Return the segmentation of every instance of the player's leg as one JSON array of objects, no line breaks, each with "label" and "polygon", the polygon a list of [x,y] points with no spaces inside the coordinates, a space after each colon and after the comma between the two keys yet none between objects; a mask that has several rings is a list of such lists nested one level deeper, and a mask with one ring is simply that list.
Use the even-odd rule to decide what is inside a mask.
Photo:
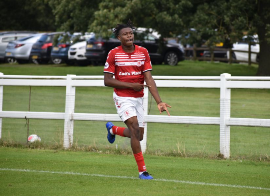
[{"label": "player's leg", "polygon": [[[111,134],[114,135],[119,135],[119,136],[131,138],[131,134],[129,129],[125,127],[120,127],[113,125],[110,131]],[[139,127],[140,131],[140,141],[144,140],[143,139],[144,129],[143,127]]]},{"label": "player's leg", "polygon": [[141,130],[138,123],[137,116],[135,116],[126,120],[125,122],[128,128],[131,140],[131,146],[134,156],[135,160],[136,160],[139,172],[139,178],[141,179],[145,179],[149,180],[154,178],[153,177],[149,175],[149,174],[146,170],[146,168],[143,155],[141,149],[140,141],[141,137]]},{"label": "player's leg", "polygon": [[138,121],[136,116],[133,116],[125,121],[126,126],[127,124],[128,129],[126,129],[125,134],[129,137],[131,138],[131,147],[134,154],[141,152],[140,139],[140,131],[141,133],[139,126]]}]

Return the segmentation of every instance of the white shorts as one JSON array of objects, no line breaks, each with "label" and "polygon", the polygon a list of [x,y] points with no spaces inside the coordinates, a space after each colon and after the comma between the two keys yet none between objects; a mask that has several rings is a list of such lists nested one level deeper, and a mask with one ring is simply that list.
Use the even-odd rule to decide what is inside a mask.
[{"label": "white shorts", "polygon": [[124,123],[127,119],[128,119],[132,117],[137,116],[139,127],[144,127],[144,114],[143,101],[143,97],[136,98],[132,97],[122,97],[118,96],[114,91],[113,96],[113,97],[115,104],[116,109],[118,114]]}]

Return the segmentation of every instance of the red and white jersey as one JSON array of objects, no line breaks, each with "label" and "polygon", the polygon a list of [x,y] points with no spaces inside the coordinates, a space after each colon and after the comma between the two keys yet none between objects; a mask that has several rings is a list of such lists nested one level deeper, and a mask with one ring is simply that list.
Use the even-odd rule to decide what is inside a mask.
[{"label": "red and white jersey", "polygon": [[[144,72],[152,70],[152,67],[149,55],[147,49],[138,45],[134,45],[136,49],[131,53],[127,53],[122,49],[122,45],[111,50],[108,54],[104,69],[104,73],[110,73],[115,75],[115,79],[124,82],[134,83],[138,83],[143,84],[144,82]],[[126,97],[143,97],[144,93],[143,90],[139,92],[129,88],[125,89],[120,89],[114,88],[115,93],[119,96]]]}]

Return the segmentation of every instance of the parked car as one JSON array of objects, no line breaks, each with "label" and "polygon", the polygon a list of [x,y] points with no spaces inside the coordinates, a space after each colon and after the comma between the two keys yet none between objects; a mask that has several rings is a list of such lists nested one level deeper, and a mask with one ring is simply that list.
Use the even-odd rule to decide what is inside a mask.
[{"label": "parked car", "polygon": [[56,36],[55,37],[53,43],[53,47],[51,51],[51,59],[54,64],[60,64],[62,63],[71,64],[71,63],[68,58],[68,51],[71,45],[71,35],[68,33],[63,33],[65,34],[60,34]]},{"label": "parked car", "polygon": [[[135,31],[135,37],[134,44],[144,47],[148,50],[151,60],[152,64],[159,64],[163,63],[171,65],[177,65],[178,62],[184,60],[184,51],[183,47],[179,44],[175,43],[169,43],[165,40],[164,43],[160,43],[158,38],[152,34],[146,34],[142,31]],[[120,41],[115,38],[104,39],[100,37],[96,39],[89,39],[87,42],[86,52],[85,55],[88,60],[93,64],[104,64],[106,60],[108,52],[112,49],[120,45]],[[138,37],[142,37],[142,39],[138,39]]]},{"label": "parked car", "polygon": [[30,62],[30,54],[33,44],[44,34],[33,34],[33,35],[14,41],[9,42],[6,48],[5,53],[5,58],[8,59],[8,58],[16,60],[19,64],[27,63]]},{"label": "parked car", "polygon": [[13,62],[15,60],[12,58],[8,58],[10,57],[5,58],[5,51],[7,46],[10,41],[14,41],[31,35],[34,34],[35,34],[35,32],[23,31],[11,31],[7,32],[1,32],[0,35],[0,60],[3,61],[5,60],[9,62]]},{"label": "parked car", "polygon": [[68,54],[68,58],[69,60],[74,62],[76,64],[80,66],[83,66],[89,64],[89,62],[85,56],[86,48],[86,44],[87,42],[85,41],[81,41],[83,42],[79,42],[72,45],[69,49]]},{"label": "parked car", "polygon": [[37,64],[48,63],[51,59],[51,53],[53,42],[54,35],[63,34],[63,32],[55,32],[53,33],[47,33],[43,35],[33,44],[32,49],[30,55],[30,57],[35,64]]},{"label": "parked car", "polygon": [[[227,52],[226,48],[223,47],[223,44],[221,41],[220,43],[216,44],[216,45],[213,52],[214,58],[218,59],[218,60],[222,61],[223,58],[226,62],[228,62],[224,59],[227,59]],[[202,57],[206,57],[211,58],[211,53],[207,47],[207,50],[203,51]],[[223,48],[223,51],[222,49]],[[219,49],[221,50],[218,50]]]},{"label": "parked car", "polygon": [[[232,58],[233,60],[237,60],[237,62],[242,62],[240,61],[247,62],[248,62],[249,41],[251,44],[251,52],[257,52],[255,53],[251,53],[251,62],[258,62],[259,60],[259,56],[260,48],[259,44],[258,37],[257,35],[251,36],[253,37],[244,36],[241,41],[235,43],[232,48],[233,52],[232,53]],[[227,53],[227,57],[229,60],[229,50]],[[244,52],[241,52],[242,51]]]},{"label": "parked car", "polygon": [[[178,35],[178,38],[185,48],[185,53],[186,57],[192,58],[194,55],[193,56],[194,49],[194,45],[196,46],[195,51],[196,49],[196,57],[198,57],[198,60],[203,59],[200,57],[211,57],[211,53],[209,50],[209,46],[208,48],[207,43],[209,40],[210,36],[207,34],[201,32],[193,28],[191,28],[187,30],[185,35]],[[217,50],[213,52],[215,58],[226,58],[226,51],[224,50]],[[222,42],[216,43],[215,48],[215,49],[224,47],[224,43]],[[198,34],[201,34],[200,39],[198,39]]]},{"label": "parked car", "polygon": [[[81,33],[74,33],[72,36],[67,34],[60,36],[58,40],[58,44],[52,48],[51,56],[53,63],[57,64],[64,63],[68,64],[72,64],[75,62],[79,64],[84,65],[86,64],[86,61],[83,61],[79,56],[79,61],[73,59],[69,59],[69,50],[71,46],[72,43],[76,44],[79,41],[85,41],[85,38],[89,38],[94,37],[94,34],[87,33],[84,35]],[[85,51],[85,46],[84,48],[84,53]]]}]

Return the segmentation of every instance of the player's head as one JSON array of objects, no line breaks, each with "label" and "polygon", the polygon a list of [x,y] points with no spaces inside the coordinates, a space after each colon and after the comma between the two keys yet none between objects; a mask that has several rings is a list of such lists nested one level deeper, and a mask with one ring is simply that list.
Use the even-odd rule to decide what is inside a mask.
[{"label": "player's head", "polygon": [[118,24],[113,30],[114,33],[116,38],[120,40],[122,45],[127,45],[125,46],[133,45],[134,37],[133,30],[135,30],[135,29],[132,25],[131,21],[129,20],[127,24]]},{"label": "player's head", "polygon": [[120,31],[124,28],[132,28],[130,29],[134,30],[137,28],[133,27],[131,20],[130,20],[126,23],[128,24],[117,24],[117,26],[116,27],[112,29],[114,34],[116,38],[118,38]]}]

